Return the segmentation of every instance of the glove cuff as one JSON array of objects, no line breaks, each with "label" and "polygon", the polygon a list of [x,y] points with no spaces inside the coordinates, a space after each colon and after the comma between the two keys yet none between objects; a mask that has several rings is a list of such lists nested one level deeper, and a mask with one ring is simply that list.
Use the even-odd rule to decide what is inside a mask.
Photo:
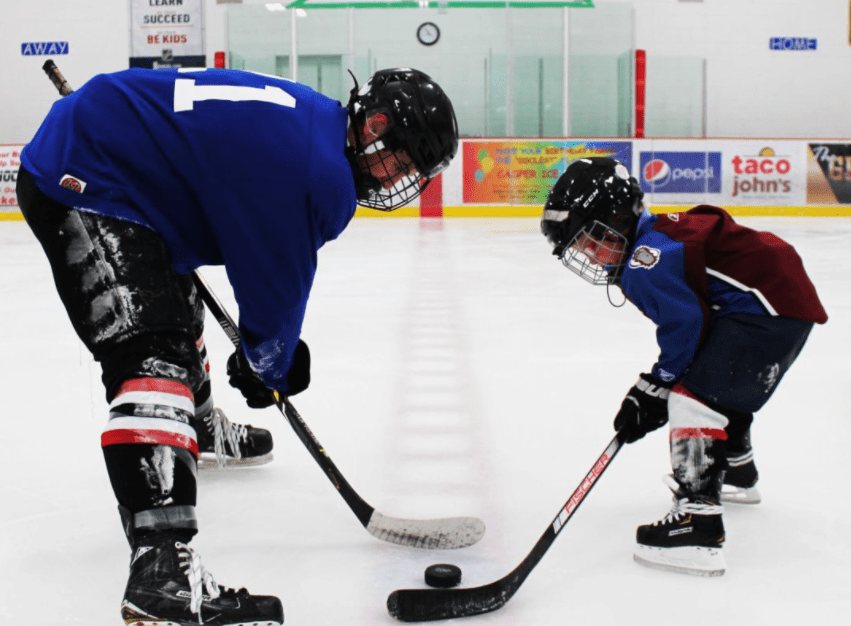
[{"label": "glove cuff", "polygon": [[669,399],[670,391],[674,384],[673,381],[669,383],[661,380],[650,374],[642,373],[635,385],[636,388],[648,396],[665,400]]}]

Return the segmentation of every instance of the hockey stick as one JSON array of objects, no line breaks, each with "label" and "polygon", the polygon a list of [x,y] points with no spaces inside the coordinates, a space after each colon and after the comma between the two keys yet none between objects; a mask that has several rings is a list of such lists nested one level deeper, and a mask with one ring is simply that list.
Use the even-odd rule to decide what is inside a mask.
[{"label": "hockey stick", "polygon": [[[481,520],[471,517],[460,517],[423,520],[419,519],[402,519],[383,515],[362,499],[343,476],[287,397],[274,392],[277,405],[299,438],[339,492],[364,527],[376,538],[387,542],[429,549],[450,549],[466,547],[479,541],[484,534],[485,526]],[[240,337],[234,322],[197,269],[193,274],[193,279],[206,305],[236,347],[240,347]]]},{"label": "hockey stick", "polygon": [[419,622],[473,616],[497,610],[509,601],[555,541],[557,537],[624,444],[621,433],[617,433],[594,464],[592,468],[561,509],[531,551],[515,569],[499,580],[479,587],[451,589],[403,589],[392,592],[387,601],[387,608],[392,616],[402,621]]},{"label": "hockey stick", "polygon": [[74,92],[51,58],[45,61],[42,67],[43,70],[54,85],[61,96],[64,97]]},{"label": "hockey stick", "polygon": [[[428,549],[452,549],[466,547],[477,543],[484,534],[485,524],[476,517],[464,517],[429,519],[404,519],[383,515],[363,500],[345,479],[289,400],[274,392],[277,405],[299,438],[339,492],[358,519],[371,535],[386,542]],[[199,272],[194,270],[193,279],[205,304],[219,323],[235,347],[240,348],[241,340],[235,323]],[[74,92],[52,60],[46,60],[43,69],[63,97]]]}]

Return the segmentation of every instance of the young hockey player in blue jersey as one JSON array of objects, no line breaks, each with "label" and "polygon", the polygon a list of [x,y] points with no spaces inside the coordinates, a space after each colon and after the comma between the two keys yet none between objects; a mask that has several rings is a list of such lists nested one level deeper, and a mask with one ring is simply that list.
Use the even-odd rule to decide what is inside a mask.
[{"label": "young hockey player in blue jersey", "polygon": [[722,208],[702,205],[681,213],[651,214],[642,204],[643,192],[623,164],[608,158],[591,158],[574,161],[555,184],[544,207],[541,229],[566,267],[594,285],[618,285],[629,300],[657,325],[658,361],[631,387],[613,423],[630,444],[670,421],[670,448],[673,473],[668,482],[674,494],[674,507],[664,519],[638,528],[635,560],[647,566],[700,575],[721,575],[726,570],[722,549],[725,538],[721,501],[759,503],[750,434],[753,414],[766,403],[801,350],[814,324],[826,322],[827,316],[794,248],[776,236],[739,225]]},{"label": "young hockey player in blue jersey", "polygon": [[[55,104],[34,138],[23,150],[17,190],[22,213],[46,252],[60,297],[77,333],[100,364],[110,412],[101,440],[105,461],[132,553],[129,580],[120,612],[127,624],[282,624],[284,611],[278,597],[253,595],[217,585],[188,544],[198,529],[195,511],[197,455],[215,439],[207,418],[212,408],[201,343],[203,310],[189,274],[202,265],[224,265],[238,305],[242,347],[227,360],[228,381],[242,392],[251,408],[271,405],[273,388],[285,396],[302,392],[310,382],[310,355],[300,334],[317,263],[317,249],[337,237],[352,219],[357,205],[390,211],[412,201],[457,153],[458,133],[453,107],[441,88],[424,73],[409,69],[380,70],[360,89],[354,87],[347,107],[297,83],[270,76],[232,70],[133,70],[98,76]],[[253,451],[269,452],[271,440],[266,430],[245,428]]]}]

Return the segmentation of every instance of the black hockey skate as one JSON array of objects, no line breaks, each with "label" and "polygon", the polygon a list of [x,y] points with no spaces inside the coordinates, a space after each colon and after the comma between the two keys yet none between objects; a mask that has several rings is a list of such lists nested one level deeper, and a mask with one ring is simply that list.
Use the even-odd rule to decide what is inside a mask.
[{"label": "black hockey skate", "polygon": [[273,444],[271,433],[267,430],[249,425],[236,424],[229,420],[221,409],[215,408],[206,416],[197,420],[196,428],[199,450],[199,468],[259,465],[270,462],[273,458],[272,452]]},{"label": "black hockey skate", "polygon": [[754,462],[752,449],[745,452],[727,456],[728,468],[725,474],[721,494],[721,501],[726,503],[757,504],[761,501],[761,494],[756,486],[758,479],[758,472]]},{"label": "black hockey skate", "polygon": [[131,562],[129,579],[121,609],[121,615],[126,624],[136,626],[195,626],[202,624],[221,626],[280,626],[284,620],[282,604],[276,596],[253,596],[244,588],[237,591],[219,586],[201,564],[199,556],[187,545],[169,535],[152,542],[141,541],[136,545]]},{"label": "black hockey skate", "polygon": [[717,501],[706,497],[684,493],[672,478],[668,477],[672,483],[671,487],[674,492],[674,506],[665,518],[652,524],[639,526],[636,534],[637,548],[633,559],[640,564],[653,568],[704,576],[719,576],[724,573],[726,566],[722,550],[725,534],[722,517],[723,508]]}]

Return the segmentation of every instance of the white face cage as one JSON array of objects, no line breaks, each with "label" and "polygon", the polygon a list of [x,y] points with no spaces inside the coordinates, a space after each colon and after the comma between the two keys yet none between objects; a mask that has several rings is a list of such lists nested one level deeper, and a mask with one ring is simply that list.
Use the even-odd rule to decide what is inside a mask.
[{"label": "white face cage", "polygon": [[563,265],[591,284],[598,285],[616,284],[619,280],[622,268],[625,263],[629,243],[626,237],[612,230],[599,221],[595,221],[588,226],[580,230],[567,247],[561,258]]},{"label": "white face cage", "polygon": [[[391,211],[399,208],[409,203],[420,195],[428,182],[420,176],[415,166],[409,162],[405,163],[399,157],[397,152],[388,152],[382,156],[379,162],[387,178],[391,179],[400,172],[407,172],[389,188],[380,187],[372,190],[368,198],[358,200],[359,205],[383,211]],[[365,148],[364,154],[379,153],[386,149],[383,142],[379,140]]]}]

